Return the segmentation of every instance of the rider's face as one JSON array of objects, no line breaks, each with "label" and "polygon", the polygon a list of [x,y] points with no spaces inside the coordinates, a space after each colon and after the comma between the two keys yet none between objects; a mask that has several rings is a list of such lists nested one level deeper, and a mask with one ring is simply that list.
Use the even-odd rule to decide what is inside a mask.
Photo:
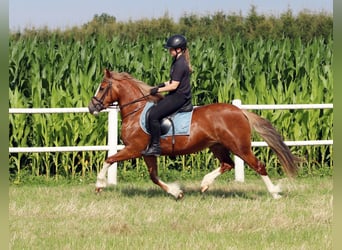
[{"label": "rider's face", "polygon": [[172,57],[175,57],[177,54],[177,49],[179,54],[181,50],[179,49],[169,48],[169,52]]},{"label": "rider's face", "polygon": [[169,52],[172,57],[176,56],[176,50],[173,48],[169,48]]}]

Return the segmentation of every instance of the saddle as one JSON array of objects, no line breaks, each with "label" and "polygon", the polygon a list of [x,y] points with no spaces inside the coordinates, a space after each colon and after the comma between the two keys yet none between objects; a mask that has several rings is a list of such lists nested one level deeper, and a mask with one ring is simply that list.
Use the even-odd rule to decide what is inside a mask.
[{"label": "saddle", "polygon": [[[161,135],[166,135],[170,130],[172,127],[172,135],[174,141],[175,130],[174,121],[174,119],[175,115],[179,113],[186,112],[190,112],[193,110],[193,106],[191,100],[192,99],[190,99],[186,101],[186,102],[179,110],[172,114],[162,119],[161,123],[160,121]],[[150,133],[149,122],[149,115],[151,108],[151,107],[147,110],[146,114],[145,121],[146,130]]]}]

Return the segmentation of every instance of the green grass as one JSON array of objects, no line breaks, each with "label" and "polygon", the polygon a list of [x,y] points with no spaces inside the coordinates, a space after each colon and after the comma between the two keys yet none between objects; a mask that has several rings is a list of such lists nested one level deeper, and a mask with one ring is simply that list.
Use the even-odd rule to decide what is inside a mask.
[{"label": "green grass", "polygon": [[265,186],[261,180],[256,178],[248,179],[245,183],[227,182],[224,177],[220,177],[204,196],[199,193],[200,180],[182,183],[186,198],[180,201],[176,201],[150,182],[136,183],[120,183],[116,186],[107,189],[99,195],[94,195],[94,184],[64,184],[10,185],[9,192],[10,249],[17,249],[214,249],[332,249],[332,177],[298,178],[293,184],[284,179],[274,181],[282,183],[284,191],[283,198],[279,200],[273,200],[266,190]]}]

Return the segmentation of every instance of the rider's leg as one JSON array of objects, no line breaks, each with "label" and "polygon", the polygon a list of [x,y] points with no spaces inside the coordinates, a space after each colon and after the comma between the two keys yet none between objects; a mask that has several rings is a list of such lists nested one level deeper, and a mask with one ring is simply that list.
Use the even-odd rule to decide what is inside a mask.
[{"label": "rider's leg", "polygon": [[151,140],[149,145],[147,149],[143,151],[142,152],[143,155],[148,156],[152,155],[157,156],[158,156],[161,154],[160,141],[160,125],[159,120],[154,119],[150,119],[149,123],[151,136]]},{"label": "rider's leg", "polygon": [[157,156],[161,154],[160,141],[160,121],[165,117],[175,112],[183,106],[186,101],[185,97],[180,94],[176,93],[171,95],[167,95],[154,106],[151,109],[149,116],[149,123],[151,136],[151,140],[150,144],[148,148],[141,153],[146,156],[151,155]]}]

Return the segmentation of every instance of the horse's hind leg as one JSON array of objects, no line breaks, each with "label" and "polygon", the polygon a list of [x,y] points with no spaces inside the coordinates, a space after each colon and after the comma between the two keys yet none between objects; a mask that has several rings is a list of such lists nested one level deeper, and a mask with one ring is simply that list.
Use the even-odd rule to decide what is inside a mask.
[{"label": "horse's hind leg", "polygon": [[230,170],[234,167],[234,163],[230,157],[229,155],[230,153],[223,145],[219,144],[216,144],[212,146],[211,145],[210,149],[216,158],[218,158],[220,162],[220,167],[211,172],[204,176],[204,177],[201,183],[201,193],[205,192],[214,181],[217,177],[225,172]]},{"label": "horse's hind leg", "polygon": [[158,173],[157,158],[154,156],[145,156],[144,159],[148,167],[149,174],[152,181],[154,183],[160,187],[166,192],[170,194],[176,198],[176,199],[180,199],[184,197],[183,192],[180,188],[178,184],[174,183],[170,184],[165,183],[158,178]]},{"label": "horse's hind leg", "polygon": [[280,191],[281,193],[281,189],[279,185],[274,185],[270,179],[268,175],[264,164],[257,159],[251,150],[249,150],[246,154],[238,156],[243,159],[248,165],[258,173],[260,174],[262,179],[266,185],[266,186],[268,190],[275,199],[281,198]]}]

